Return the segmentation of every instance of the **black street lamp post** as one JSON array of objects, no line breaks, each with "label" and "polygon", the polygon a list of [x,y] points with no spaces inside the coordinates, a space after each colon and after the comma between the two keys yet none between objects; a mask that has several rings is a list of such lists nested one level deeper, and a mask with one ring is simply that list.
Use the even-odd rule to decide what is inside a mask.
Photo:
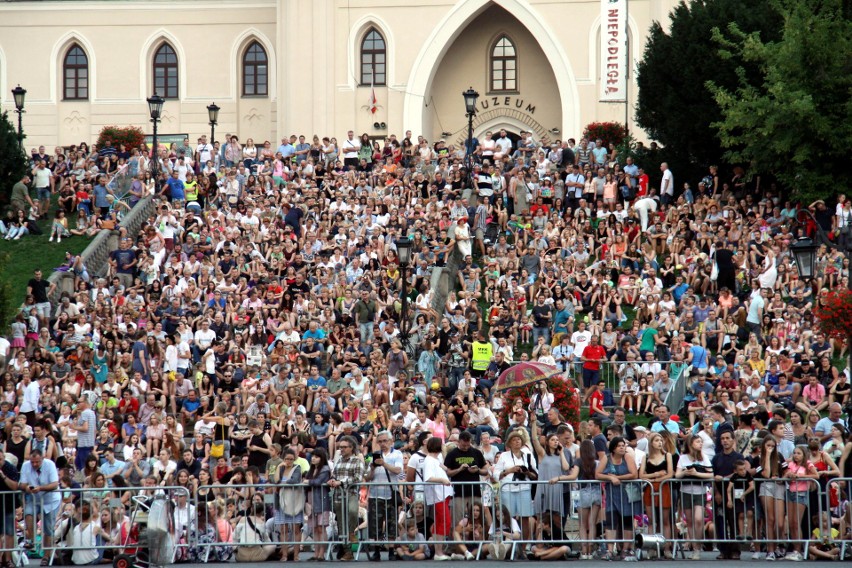
[{"label": "black street lamp post", "polygon": [[156,93],[147,99],[151,120],[153,124],[153,138],[152,143],[153,147],[152,160],[152,175],[156,187],[158,175],[158,164],[159,160],[158,153],[157,125],[161,118],[162,109],[165,100]]},{"label": "black street lamp post", "polygon": [[25,98],[27,91],[19,85],[14,89],[12,91],[16,110],[15,111],[18,115],[18,139],[20,148],[23,149],[23,139],[22,116],[25,112],[24,108]]},{"label": "black street lamp post", "polygon": [[215,127],[218,123],[218,115],[220,108],[214,102],[207,107],[209,119],[209,124],[211,128],[211,137],[210,141],[211,149],[215,142]]},{"label": "black street lamp post", "polygon": [[469,181],[472,179],[473,151],[472,145],[473,135],[473,119],[476,114],[476,107],[479,94],[471,87],[462,93],[464,100],[467,119],[468,117],[468,132],[466,145],[465,164]]},{"label": "black street lamp post", "polygon": [[401,272],[401,302],[400,325],[400,337],[403,349],[408,353],[409,347],[408,304],[407,281],[409,264],[410,266],[412,241],[407,237],[403,236],[395,241]]},{"label": "black street lamp post", "polygon": [[[831,249],[843,252],[851,265],[852,263],[852,225],[848,224],[843,228],[838,242],[831,241],[809,210],[804,209],[799,212],[800,217],[806,217],[815,225],[815,239],[803,237],[792,244],[790,248],[795,261],[799,277],[804,281],[810,281],[815,278],[817,269],[816,265],[819,248],[823,245]],[[852,373],[852,350],[847,361],[848,368]],[[847,289],[852,293],[852,276],[847,281]],[[847,339],[847,345],[852,347],[852,334]]]}]

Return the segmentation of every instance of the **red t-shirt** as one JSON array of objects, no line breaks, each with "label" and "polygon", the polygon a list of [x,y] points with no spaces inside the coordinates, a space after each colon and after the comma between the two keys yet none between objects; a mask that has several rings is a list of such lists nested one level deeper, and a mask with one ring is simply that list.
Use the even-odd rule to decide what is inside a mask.
[{"label": "red t-shirt", "polygon": [[592,393],[589,398],[589,407],[590,413],[597,412],[604,409],[604,397],[603,393],[596,389]]},{"label": "red t-shirt", "polygon": [[[595,346],[590,344],[583,350],[582,356],[591,359],[600,359],[605,358],[606,354],[605,348],[599,344]],[[600,371],[600,362],[597,360],[588,360],[583,363],[583,368],[592,371]]]},{"label": "red t-shirt", "polygon": [[637,192],[637,197],[641,197],[648,194],[649,180],[649,176],[643,173],[638,179],[638,184],[639,188]]}]

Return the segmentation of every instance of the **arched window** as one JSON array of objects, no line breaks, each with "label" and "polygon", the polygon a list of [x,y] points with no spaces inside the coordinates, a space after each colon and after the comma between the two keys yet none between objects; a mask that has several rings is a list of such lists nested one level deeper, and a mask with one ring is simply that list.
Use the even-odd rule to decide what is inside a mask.
[{"label": "arched window", "polygon": [[515,47],[512,41],[506,36],[502,34],[493,45],[490,55],[490,91],[494,92],[509,91],[517,91],[517,57]]},{"label": "arched window", "polygon": [[361,85],[386,85],[386,44],[382,35],[374,28],[370,28],[363,38],[361,46]]},{"label": "arched window", "polygon": [[242,65],[243,65],[243,85],[242,94],[245,96],[268,96],[268,60],[266,51],[257,41],[253,41],[249,46],[244,53]]},{"label": "arched window", "polygon": [[88,100],[88,59],[86,53],[78,44],[74,44],[68,50],[63,61],[63,78],[64,100]]},{"label": "arched window", "polygon": [[155,53],[153,63],[154,91],[167,99],[175,99],[179,98],[179,88],[178,61],[176,53],[172,46],[167,43],[163,43]]}]

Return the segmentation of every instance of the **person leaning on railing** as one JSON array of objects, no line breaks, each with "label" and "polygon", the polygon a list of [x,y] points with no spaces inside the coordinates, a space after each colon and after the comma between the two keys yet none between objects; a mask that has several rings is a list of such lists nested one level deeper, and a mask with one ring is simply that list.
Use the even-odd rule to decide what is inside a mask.
[{"label": "person leaning on railing", "polygon": [[0,506],[2,506],[2,514],[0,514],[0,535],[2,535],[2,545],[0,549],[0,568],[13,568],[12,551],[14,544],[16,529],[15,513],[18,501],[16,492],[20,490],[18,469],[13,464],[7,460],[5,452],[0,448],[0,495]]}]

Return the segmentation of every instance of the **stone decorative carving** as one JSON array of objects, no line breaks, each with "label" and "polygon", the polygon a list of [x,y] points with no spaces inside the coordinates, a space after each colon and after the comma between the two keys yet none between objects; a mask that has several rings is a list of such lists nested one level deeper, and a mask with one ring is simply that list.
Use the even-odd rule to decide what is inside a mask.
[{"label": "stone decorative carving", "polygon": [[68,116],[63,119],[63,122],[70,133],[78,134],[87,120],[78,110],[73,110]]}]

